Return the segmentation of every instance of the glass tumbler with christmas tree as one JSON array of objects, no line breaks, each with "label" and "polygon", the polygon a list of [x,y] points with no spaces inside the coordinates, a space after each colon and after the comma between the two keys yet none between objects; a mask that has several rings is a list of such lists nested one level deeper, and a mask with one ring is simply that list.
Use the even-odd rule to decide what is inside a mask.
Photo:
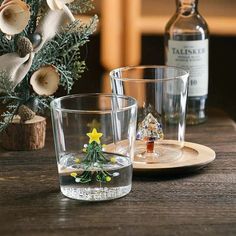
[{"label": "glass tumbler with christmas tree", "polygon": [[129,193],[131,189],[132,175],[132,161],[134,153],[134,146],[136,129],[137,109],[136,99],[130,97],[105,94],[81,94],[68,96],[56,99],[51,103],[51,107],[54,138],[61,192],[67,197],[80,200],[91,201],[100,201],[113,199],[121,197]]},{"label": "glass tumbler with christmas tree", "polygon": [[180,68],[165,66],[137,66],[135,67],[126,67],[116,69],[110,72],[112,90],[115,94],[131,96],[137,99],[138,105],[138,118],[137,133],[135,147],[135,154],[134,161],[149,164],[172,162],[178,160],[181,156],[184,143],[185,127],[185,116],[187,92],[188,72]]}]

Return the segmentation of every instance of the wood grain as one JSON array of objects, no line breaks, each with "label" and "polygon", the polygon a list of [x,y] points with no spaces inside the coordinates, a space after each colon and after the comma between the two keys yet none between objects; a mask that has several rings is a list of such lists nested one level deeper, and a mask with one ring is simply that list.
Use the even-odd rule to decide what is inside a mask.
[{"label": "wood grain", "polygon": [[46,128],[46,120],[44,117],[40,116],[35,116],[33,119],[25,121],[26,122],[21,123],[21,120],[19,116],[16,116],[8,126],[3,132],[1,135],[2,142],[1,145],[4,148],[10,150],[14,150],[27,151],[39,149],[43,148],[45,144]]},{"label": "wood grain", "polygon": [[45,149],[32,152],[12,152],[1,150],[0,155],[0,236],[11,235],[86,235],[172,235],[236,235],[236,134],[235,123],[218,110],[212,110],[208,122],[202,125],[186,128],[186,141],[204,144],[215,150],[217,155],[215,161],[200,171],[192,173],[173,175],[158,175],[146,173],[134,176],[132,193],[123,198],[108,202],[88,203],[69,199],[61,195],[59,191],[58,178],[51,130],[48,131]]}]

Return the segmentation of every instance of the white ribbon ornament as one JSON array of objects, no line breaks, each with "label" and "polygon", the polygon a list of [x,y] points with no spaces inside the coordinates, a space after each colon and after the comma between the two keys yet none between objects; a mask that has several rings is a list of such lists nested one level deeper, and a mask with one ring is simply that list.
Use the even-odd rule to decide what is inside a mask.
[{"label": "white ribbon ornament", "polygon": [[48,5],[50,9],[46,15],[39,24],[36,29],[35,33],[39,33],[41,35],[42,39],[39,45],[35,48],[33,52],[29,54],[22,58],[15,52],[11,53],[3,54],[5,55],[0,56],[0,71],[5,71],[9,78],[13,83],[14,87],[18,85],[24,78],[30,69],[31,67],[34,56],[43,46],[48,40],[52,39],[61,28],[66,19],[73,23],[75,19],[73,15],[69,9],[64,3],[69,3],[75,0],[47,0]]}]

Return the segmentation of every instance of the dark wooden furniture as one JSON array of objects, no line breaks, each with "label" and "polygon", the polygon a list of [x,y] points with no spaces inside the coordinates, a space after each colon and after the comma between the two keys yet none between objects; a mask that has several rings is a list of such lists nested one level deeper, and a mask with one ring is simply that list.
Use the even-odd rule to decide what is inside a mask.
[{"label": "dark wooden furniture", "polygon": [[69,199],[60,194],[58,182],[52,135],[50,131],[47,136],[47,144],[43,150],[30,152],[13,152],[1,150],[0,155],[0,236],[11,235],[91,235],[95,236],[102,235],[194,235],[236,235],[236,128],[235,123],[222,113],[213,110],[207,123],[193,127],[187,127],[186,140],[203,144],[213,148],[217,154],[216,160],[202,170],[192,173],[180,173],[176,175],[159,176],[155,174],[134,174],[132,193],[123,198],[108,202],[88,203]]}]

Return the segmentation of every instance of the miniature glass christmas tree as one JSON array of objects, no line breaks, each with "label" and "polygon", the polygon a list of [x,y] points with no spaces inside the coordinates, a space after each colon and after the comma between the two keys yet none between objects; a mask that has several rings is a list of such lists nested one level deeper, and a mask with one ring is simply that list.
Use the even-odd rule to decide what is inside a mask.
[{"label": "miniature glass christmas tree", "polygon": [[161,123],[159,123],[157,119],[150,113],[148,113],[148,114],[144,119],[143,121],[139,123],[137,133],[137,139],[142,140],[146,142],[146,151],[144,154],[145,156],[145,153],[155,154],[158,155],[154,150],[154,145],[156,140],[161,140],[164,138],[164,134],[163,132]]}]

